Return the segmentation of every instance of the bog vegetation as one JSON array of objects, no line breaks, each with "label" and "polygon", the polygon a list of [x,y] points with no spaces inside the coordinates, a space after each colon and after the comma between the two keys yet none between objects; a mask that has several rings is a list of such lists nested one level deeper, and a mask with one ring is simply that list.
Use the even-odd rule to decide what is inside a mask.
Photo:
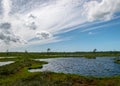
[{"label": "bog vegetation", "polygon": [[[15,61],[14,63],[7,65],[1,66],[0,69],[0,86],[120,86],[120,76],[108,77],[101,78],[99,77],[88,77],[77,75],[71,74],[55,73],[47,71],[43,72],[39,72],[33,73],[28,72],[28,69],[41,68],[43,64],[47,64],[47,62],[36,61],[32,59],[41,58],[50,58],[67,57],[81,57],[94,58],[97,56],[103,57],[106,56],[116,57],[115,62],[120,62],[119,55],[120,57],[120,52],[73,52],[75,53],[69,52],[52,52],[38,53],[20,52],[22,53],[14,52],[7,52],[5,53],[0,53],[0,57],[5,57],[5,58],[1,58],[0,61]],[[15,57],[13,58],[7,58],[8,57]]]}]

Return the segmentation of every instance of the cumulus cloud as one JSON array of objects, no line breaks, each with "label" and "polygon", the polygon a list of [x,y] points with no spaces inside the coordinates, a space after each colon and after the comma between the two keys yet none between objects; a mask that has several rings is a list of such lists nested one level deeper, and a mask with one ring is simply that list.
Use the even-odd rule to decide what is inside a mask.
[{"label": "cumulus cloud", "polygon": [[34,23],[36,22],[30,22],[27,26],[32,30],[36,30],[37,28],[36,24]]},{"label": "cumulus cloud", "polygon": [[30,28],[32,30],[36,30],[37,28],[36,21],[36,17],[34,15],[30,14],[28,17],[28,21],[30,21],[26,23],[26,26]]},{"label": "cumulus cloud", "polygon": [[10,34],[0,33],[0,40],[1,40],[7,44],[9,44],[11,42],[16,42],[14,43],[21,42],[18,36],[16,36],[12,34]]},{"label": "cumulus cloud", "polygon": [[11,28],[11,24],[7,22],[3,23],[0,24],[0,29],[10,29]]},{"label": "cumulus cloud", "polygon": [[22,43],[22,41],[19,36],[16,35],[12,32],[11,28],[11,24],[7,22],[3,23],[0,23],[0,40],[4,42],[6,44],[10,44],[11,42],[16,43]]},{"label": "cumulus cloud", "polygon": [[120,0],[102,0],[100,1],[94,0],[92,1],[86,2],[84,6],[88,12],[87,14],[89,14],[87,16],[89,21],[100,20],[110,20],[114,15],[114,13],[119,12],[120,12]]},{"label": "cumulus cloud", "polygon": [[47,39],[52,37],[52,34],[50,32],[44,31],[40,31],[42,32],[37,32],[36,35],[37,38],[42,39]]}]

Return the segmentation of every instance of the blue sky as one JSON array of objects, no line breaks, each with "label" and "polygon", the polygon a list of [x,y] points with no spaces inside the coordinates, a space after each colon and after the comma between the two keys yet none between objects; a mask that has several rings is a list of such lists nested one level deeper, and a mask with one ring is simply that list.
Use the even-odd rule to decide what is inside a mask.
[{"label": "blue sky", "polygon": [[[29,46],[24,48],[19,48],[18,51],[20,51],[27,50],[33,52],[31,51],[38,52],[44,52],[48,49],[46,48],[51,48],[51,51],[64,51],[62,52],[69,51],[71,52],[76,51],[91,51],[96,48],[99,51],[120,51],[120,46],[119,48],[120,40],[120,18],[113,20],[100,24],[94,25],[90,27],[86,28],[89,29],[87,28],[92,28],[96,27],[98,29],[83,32],[84,28],[75,30],[62,34],[60,34],[60,37],[64,39],[65,38],[66,40],[59,42],[52,43],[43,45],[36,44],[38,45]],[[103,27],[97,27],[103,25],[105,24],[105,26]],[[114,24],[112,26],[112,23],[116,23]],[[106,25],[106,23],[108,24],[110,25]]]},{"label": "blue sky", "polygon": [[35,0],[37,1],[31,0],[1,0],[0,3],[0,51],[5,51],[9,48],[9,51],[23,51],[27,50],[33,52],[44,52],[48,49],[46,48],[51,48],[51,51],[91,51],[96,48],[99,51],[119,51],[120,49],[119,45],[120,43],[120,37],[119,39],[120,33],[120,0],[115,0],[117,1],[111,0]]}]

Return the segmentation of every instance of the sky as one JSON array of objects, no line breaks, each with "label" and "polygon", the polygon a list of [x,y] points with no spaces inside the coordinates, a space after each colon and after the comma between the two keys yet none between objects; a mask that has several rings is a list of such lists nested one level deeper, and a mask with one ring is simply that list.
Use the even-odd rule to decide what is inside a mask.
[{"label": "sky", "polygon": [[69,52],[82,51],[93,51],[93,49],[97,49],[99,51],[120,51],[120,45],[119,47],[120,41],[120,0],[0,0],[0,51],[3,52],[7,50],[12,51],[19,52],[23,51],[24,52],[26,50],[32,52],[46,52],[49,47],[53,52],[57,51],[58,52],[66,52],[71,51]]}]

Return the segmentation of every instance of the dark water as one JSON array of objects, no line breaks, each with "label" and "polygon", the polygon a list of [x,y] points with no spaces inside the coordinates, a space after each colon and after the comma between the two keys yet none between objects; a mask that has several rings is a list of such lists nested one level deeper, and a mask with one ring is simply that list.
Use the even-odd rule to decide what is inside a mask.
[{"label": "dark water", "polygon": [[111,76],[120,75],[120,64],[118,64],[114,63],[114,58],[112,57],[98,57],[95,59],[79,58],[60,58],[44,59],[38,59],[41,61],[45,61],[50,63],[44,65],[42,69],[36,69],[28,70],[31,72],[46,71],[58,72],[74,74],[79,74],[85,76],[100,76],[98,77],[107,76]]}]

